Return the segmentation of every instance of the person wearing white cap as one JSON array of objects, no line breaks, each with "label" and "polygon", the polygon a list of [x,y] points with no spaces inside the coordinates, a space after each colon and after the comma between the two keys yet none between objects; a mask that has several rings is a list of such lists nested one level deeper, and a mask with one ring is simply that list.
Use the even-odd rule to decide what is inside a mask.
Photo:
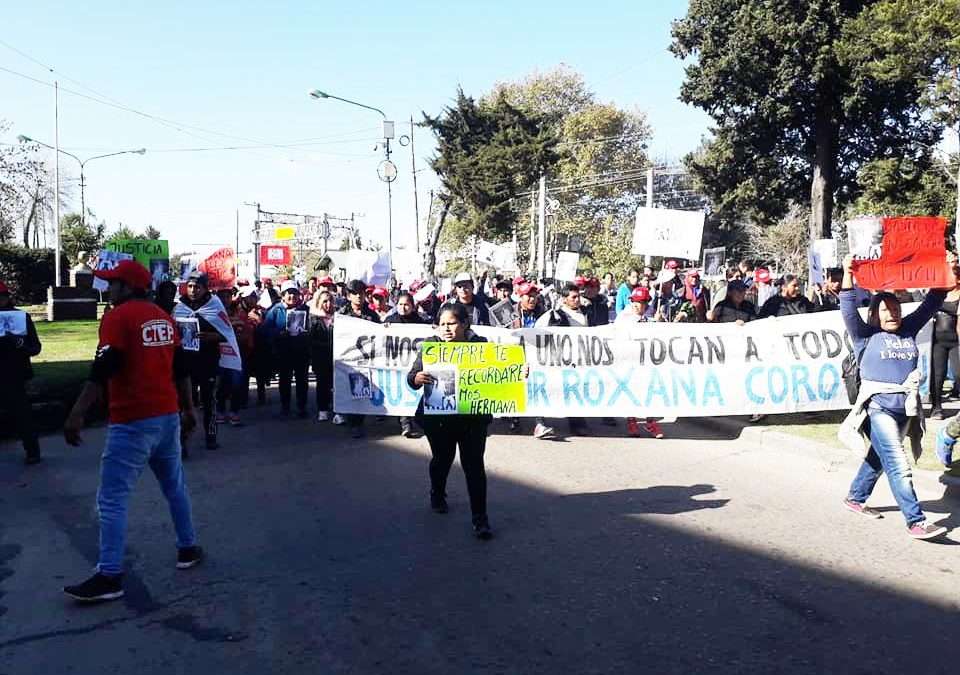
[{"label": "person wearing white cap", "polygon": [[310,341],[307,322],[309,312],[306,306],[302,304],[300,292],[296,282],[286,280],[281,287],[281,302],[271,307],[264,320],[264,331],[270,343],[279,375],[278,382],[281,404],[281,416],[288,416],[291,411],[291,384],[296,379],[296,399],[299,418],[307,418],[308,373],[310,350]]},{"label": "person wearing white cap", "polygon": [[[469,273],[463,272],[456,275],[453,282],[456,298],[456,302],[465,306],[470,319],[471,325],[490,325],[489,310],[485,295],[481,292],[476,292],[473,278]],[[485,272],[480,279],[481,289],[486,277]]]}]

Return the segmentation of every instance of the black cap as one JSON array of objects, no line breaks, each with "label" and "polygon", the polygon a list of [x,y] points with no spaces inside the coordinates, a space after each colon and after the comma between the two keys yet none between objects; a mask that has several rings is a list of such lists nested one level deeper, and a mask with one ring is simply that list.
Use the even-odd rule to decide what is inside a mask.
[{"label": "black cap", "polygon": [[209,282],[208,275],[198,269],[193,269],[187,277],[187,281],[194,281],[202,285],[206,288],[209,287]]},{"label": "black cap", "polygon": [[346,286],[347,293],[363,295],[367,289],[367,285],[362,281],[358,279],[354,279],[349,282]]}]

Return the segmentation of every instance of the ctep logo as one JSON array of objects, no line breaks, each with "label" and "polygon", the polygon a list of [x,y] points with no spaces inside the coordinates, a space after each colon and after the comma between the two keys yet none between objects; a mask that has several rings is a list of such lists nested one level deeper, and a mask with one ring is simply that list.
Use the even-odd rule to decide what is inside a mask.
[{"label": "ctep logo", "polygon": [[141,330],[143,345],[147,347],[166,346],[174,344],[174,329],[172,323],[166,320],[158,319],[146,322],[142,325]]}]

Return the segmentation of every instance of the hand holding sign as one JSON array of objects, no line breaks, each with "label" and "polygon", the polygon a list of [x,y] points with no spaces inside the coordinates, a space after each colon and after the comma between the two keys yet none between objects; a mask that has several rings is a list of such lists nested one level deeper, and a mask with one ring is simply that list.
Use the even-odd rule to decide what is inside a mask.
[{"label": "hand holding sign", "polygon": [[912,288],[953,288],[956,284],[953,264],[948,261],[944,236],[947,220],[937,217],[900,217],[883,219],[883,243],[881,256],[875,260],[854,260],[852,270],[856,276],[858,285],[869,290],[894,290]]}]

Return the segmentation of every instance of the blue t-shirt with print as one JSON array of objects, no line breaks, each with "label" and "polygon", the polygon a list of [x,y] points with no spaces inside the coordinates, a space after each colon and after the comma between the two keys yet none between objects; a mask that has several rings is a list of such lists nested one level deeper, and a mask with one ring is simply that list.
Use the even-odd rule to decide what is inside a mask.
[{"label": "blue t-shirt with print", "polygon": [[[929,321],[942,305],[946,295],[945,291],[931,290],[917,309],[902,319],[900,327],[896,332],[886,332],[863,321],[858,312],[858,300],[855,290],[843,290],[840,294],[841,312],[848,332],[853,340],[858,358],[861,379],[866,380],[899,384],[904,382],[909,374],[917,368],[919,354],[915,338],[924,325]],[[906,394],[877,394],[871,398],[871,404],[878,406],[889,412],[901,414],[905,412]]]}]

